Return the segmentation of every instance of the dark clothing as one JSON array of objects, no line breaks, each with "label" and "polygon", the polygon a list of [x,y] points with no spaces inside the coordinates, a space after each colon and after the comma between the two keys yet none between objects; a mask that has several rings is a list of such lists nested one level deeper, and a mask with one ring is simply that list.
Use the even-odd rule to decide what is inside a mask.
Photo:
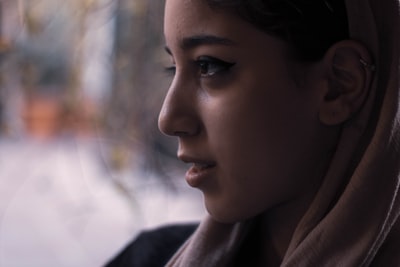
[{"label": "dark clothing", "polygon": [[134,241],[129,244],[113,259],[106,265],[103,267],[160,267],[164,266],[179,248],[189,237],[195,230],[198,224],[188,224],[186,225],[179,225],[165,226],[154,230],[142,232]]}]

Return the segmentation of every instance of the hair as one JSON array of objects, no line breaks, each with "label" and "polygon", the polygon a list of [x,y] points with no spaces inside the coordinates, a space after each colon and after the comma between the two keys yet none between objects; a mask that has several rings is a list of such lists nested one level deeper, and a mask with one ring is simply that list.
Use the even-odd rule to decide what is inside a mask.
[{"label": "hair", "polygon": [[292,45],[295,58],[302,61],[316,61],[322,58],[327,50],[335,43],[349,38],[347,15],[344,0],[206,0],[211,7],[231,11],[235,13],[261,30],[285,41]]}]

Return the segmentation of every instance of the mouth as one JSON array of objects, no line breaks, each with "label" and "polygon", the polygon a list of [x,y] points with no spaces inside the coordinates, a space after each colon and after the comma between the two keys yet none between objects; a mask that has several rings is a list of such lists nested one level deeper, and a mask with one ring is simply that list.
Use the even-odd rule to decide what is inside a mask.
[{"label": "mouth", "polygon": [[216,165],[216,163],[214,161],[197,158],[184,155],[178,155],[178,158],[185,163],[193,165],[191,166],[200,170],[215,167]]},{"label": "mouth", "polygon": [[213,163],[192,163],[192,165],[191,169],[193,169],[195,171],[201,171],[215,167],[215,164]]},{"label": "mouth", "polygon": [[185,178],[188,184],[193,187],[197,187],[201,186],[202,183],[210,178],[216,166],[215,162],[197,159],[183,156],[178,157],[184,162],[192,165],[190,167],[187,171],[185,175]]}]

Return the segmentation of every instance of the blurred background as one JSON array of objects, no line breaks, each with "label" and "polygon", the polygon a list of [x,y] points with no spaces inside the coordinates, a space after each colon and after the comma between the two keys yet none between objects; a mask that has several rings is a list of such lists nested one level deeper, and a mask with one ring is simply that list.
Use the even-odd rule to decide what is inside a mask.
[{"label": "blurred background", "polygon": [[1,0],[0,8],[0,267],[81,267],[102,266],[142,230],[166,224],[197,221],[205,214],[200,193],[188,187],[183,180],[184,166],[175,159],[176,144],[173,139],[162,136],[157,129],[157,116],[170,81],[162,69],[170,63],[164,52],[162,26],[164,0]]}]

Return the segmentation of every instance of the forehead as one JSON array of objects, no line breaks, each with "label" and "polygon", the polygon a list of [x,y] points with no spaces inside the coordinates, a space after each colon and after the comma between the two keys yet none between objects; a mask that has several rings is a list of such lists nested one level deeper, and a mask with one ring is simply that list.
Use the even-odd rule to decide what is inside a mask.
[{"label": "forehead", "polygon": [[[226,11],[210,8],[205,0],[166,0],[165,12],[164,31],[167,49],[170,53],[175,54],[178,52],[189,50],[184,48],[192,48],[204,45],[228,45],[238,53],[256,57],[263,55],[270,58],[281,52],[286,53],[289,45],[283,41],[261,31],[257,28],[237,15]],[[185,46],[186,40],[190,40],[191,46]]]},{"label": "forehead", "polygon": [[202,20],[206,22],[213,17],[213,10],[210,9],[204,0],[166,0],[165,9],[165,25],[172,24],[176,27],[180,28],[180,27],[188,24],[194,26],[193,23],[196,21]]},{"label": "forehead", "polygon": [[[204,0],[166,0],[165,12],[164,31],[167,41],[179,41],[179,39],[192,36],[209,35],[213,35],[223,37],[228,36],[232,39],[240,39],[244,24],[247,24],[238,17],[225,11],[211,9]],[[247,25],[245,26],[249,27],[252,25]]]}]

